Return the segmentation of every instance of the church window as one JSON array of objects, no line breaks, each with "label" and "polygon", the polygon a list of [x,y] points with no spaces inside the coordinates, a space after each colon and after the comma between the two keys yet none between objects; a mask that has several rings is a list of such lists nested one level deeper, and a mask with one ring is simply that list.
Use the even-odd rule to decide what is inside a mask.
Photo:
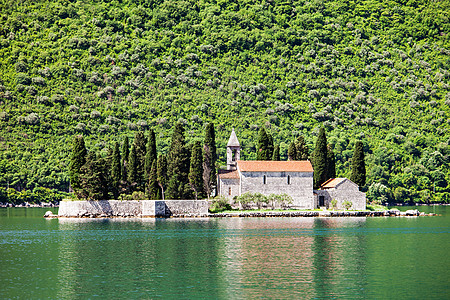
[{"label": "church window", "polygon": [[289,174],[287,177],[287,184],[290,185],[291,183],[291,179]]},{"label": "church window", "polygon": [[263,184],[266,184],[266,175],[264,175],[263,178]]}]

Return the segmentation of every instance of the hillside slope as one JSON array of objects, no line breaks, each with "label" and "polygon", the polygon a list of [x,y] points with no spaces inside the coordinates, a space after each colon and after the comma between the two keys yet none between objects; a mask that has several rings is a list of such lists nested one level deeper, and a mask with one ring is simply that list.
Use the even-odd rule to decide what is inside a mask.
[{"label": "hillside slope", "polygon": [[112,141],[134,136],[134,131],[152,128],[156,131],[159,151],[167,151],[173,126],[178,121],[185,122],[189,140],[202,137],[204,124],[213,120],[216,127],[219,158],[224,163],[226,140],[234,126],[243,147],[242,159],[254,159],[257,131],[260,126],[266,126],[280,145],[283,159],[290,141],[303,134],[311,150],[320,126],[325,126],[329,142],[336,153],[338,176],[348,176],[354,142],[359,139],[365,143],[368,184],[378,196],[399,201],[450,201],[449,135],[450,121],[450,20],[450,1],[370,1],[322,0],[306,1],[151,1],[138,5],[131,1],[3,1],[0,9],[0,187],[12,186],[20,190],[40,186],[68,190],[67,166],[73,135],[84,134],[89,149],[105,152]]}]

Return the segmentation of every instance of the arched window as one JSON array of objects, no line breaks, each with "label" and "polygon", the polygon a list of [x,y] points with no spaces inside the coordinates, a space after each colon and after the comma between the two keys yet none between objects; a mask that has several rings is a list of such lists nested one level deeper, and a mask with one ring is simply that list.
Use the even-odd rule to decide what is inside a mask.
[{"label": "arched window", "polygon": [[289,174],[287,177],[287,184],[290,185],[291,183],[291,179]]},{"label": "arched window", "polygon": [[266,184],[266,175],[264,175],[263,178],[263,184]]}]

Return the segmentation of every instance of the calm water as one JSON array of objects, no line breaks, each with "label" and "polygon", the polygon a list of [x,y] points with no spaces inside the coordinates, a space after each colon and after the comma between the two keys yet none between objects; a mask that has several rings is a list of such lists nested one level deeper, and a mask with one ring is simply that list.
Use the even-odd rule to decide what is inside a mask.
[{"label": "calm water", "polygon": [[[88,220],[84,219],[48,220],[41,218],[47,209],[33,208],[18,208],[0,209],[0,298],[233,298],[369,298],[448,299],[450,292],[449,279],[450,207],[436,207],[436,212],[444,215],[440,217],[383,218],[271,218],[183,219]],[[433,211],[433,207],[420,207],[421,211]]]}]

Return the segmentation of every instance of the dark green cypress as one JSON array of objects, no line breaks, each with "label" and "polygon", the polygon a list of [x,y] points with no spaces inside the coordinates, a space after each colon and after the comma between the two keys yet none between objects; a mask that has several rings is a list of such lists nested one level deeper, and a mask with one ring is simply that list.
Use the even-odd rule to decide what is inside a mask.
[{"label": "dark green cypress", "polygon": [[333,151],[330,144],[329,146],[328,144],[327,151],[327,164],[328,168],[327,173],[327,179],[335,178],[336,177],[335,160],[335,156]]},{"label": "dark green cypress", "polygon": [[168,163],[168,174],[169,180],[166,193],[168,199],[189,199],[192,193],[189,184],[188,176],[189,170],[189,161],[190,155],[189,150],[186,145],[184,134],[184,126],[179,122],[175,127],[172,137],[172,142],[169,150]]},{"label": "dark green cypress", "polygon": [[216,164],[217,156],[216,151],[215,132],[213,123],[208,123],[205,130],[205,137],[203,151],[203,182],[204,190],[208,198],[217,185],[216,168]]},{"label": "dark green cypress", "polygon": [[87,157],[85,165],[81,169],[82,173],[81,178],[83,189],[82,193],[84,198],[91,200],[107,200],[109,197],[108,191],[109,189],[109,183],[107,177],[106,160],[98,156],[94,152],[90,152]]},{"label": "dark green cypress", "polygon": [[272,159],[274,161],[280,161],[280,149],[279,145],[276,145],[274,148]]},{"label": "dark green cypress", "polygon": [[288,148],[288,160],[296,160],[297,157],[296,148],[295,142],[291,142]]},{"label": "dark green cypress", "polygon": [[158,184],[157,175],[157,159],[153,160],[153,161],[149,175],[148,190],[148,195],[149,199],[154,200],[158,200],[160,195],[159,191],[160,191]]},{"label": "dark green cypress", "polygon": [[257,160],[271,160],[271,157],[269,156],[270,152],[269,145],[270,140],[265,129],[261,126],[258,137],[257,156]]},{"label": "dark green cypress", "polygon": [[314,179],[314,188],[317,189],[321,186],[321,184],[325,182],[327,178],[327,142],[326,138],[325,129],[321,126],[319,133],[316,143],[313,155]]},{"label": "dark green cypress", "polygon": [[274,149],[274,145],[273,136],[269,133],[267,133],[268,139],[268,147],[267,160],[272,160],[273,158]]},{"label": "dark green cypress", "polygon": [[81,169],[86,162],[87,151],[85,145],[83,136],[76,136],[73,143],[73,148],[69,165],[69,173],[71,188],[76,192],[81,189],[81,182],[80,177]]},{"label": "dark green cypress", "polygon": [[363,187],[365,185],[366,181],[365,159],[364,154],[363,144],[361,141],[357,141],[355,145],[354,153],[352,158],[351,165],[351,173],[350,180],[357,184],[359,187]]},{"label": "dark green cypress", "polygon": [[152,129],[150,131],[146,148],[145,162],[144,167],[144,172],[145,178],[148,182],[150,175],[151,169],[153,162],[157,160],[156,140],[155,133]]},{"label": "dark green cypress", "polygon": [[157,181],[161,191],[160,196],[161,194],[163,201],[165,198],[165,191],[167,184],[168,180],[167,169],[167,161],[165,155],[159,155],[157,161]]},{"label": "dark green cypress", "polygon": [[157,181],[159,186],[161,190],[161,194],[163,201],[165,198],[165,190],[167,185],[168,179],[167,161],[165,155],[159,155],[157,161]]},{"label": "dark green cypress", "polygon": [[137,189],[136,188],[138,177],[138,173],[137,169],[138,167],[137,156],[136,151],[134,143],[131,148],[131,150],[127,167],[127,176],[128,176],[127,180],[129,185],[133,186],[133,190]]},{"label": "dark green cypress", "polygon": [[137,190],[141,190],[141,191],[145,190],[146,181],[145,178],[144,171],[145,167],[146,145],[144,134],[142,131],[138,131],[135,135],[135,140],[134,138],[133,144],[135,148],[136,154],[136,176]]},{"label": "dark green cypress", "polygon": [[122,177],[121,157],[120,152],[120,147],[118,142],[116,142],[115,145],[112,156],[111,171],[112,192],[113,194],[114,199],[118,199],[120,192],[120,185]]},{"label": "dark green cypress", "polygon": [[196,200],[204,197],[203,186],[203,171],[202,150],[201,141],[196,141],[193,147],[191,152],[189,178],[189,183],[191,188],[194,192]]},{"label": "dark green cypress", "polygon": [[127,172],[128,164],[130,148],[129,150],[129,140],[128,136],[125,136],[125,137],[122,150],[122,157],[123,155],[122,164],[122,180],[125,182],[127,182],[127,177],[128,179]]},{"label": "dark green cypress", "polygon": [[294,160],[307,160],[309,156],[309,153],[308,148],[303,137],[304,136],[299,136],[296,141],[295,143],[296,153],[296,159]]}]

